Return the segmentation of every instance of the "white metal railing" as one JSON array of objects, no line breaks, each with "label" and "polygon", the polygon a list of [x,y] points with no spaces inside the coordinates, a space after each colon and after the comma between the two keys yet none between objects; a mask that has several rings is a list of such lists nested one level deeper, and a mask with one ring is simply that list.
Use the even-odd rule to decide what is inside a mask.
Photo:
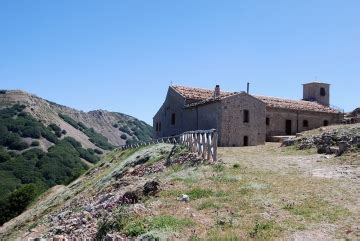
[{"label": "white metal railing", "polygon": [[188,147],[190,152],[196,153],[200,157],[209,161],[213,162],[217,161],[217,152],[218,134],[215,128],[210,130],[204,130],[188,131],[176,136],[167,137],[159,138],[151,141],[145,142],[141,142],[122,146],[118,147],[122,150],[130,149],[154,144],[163,143],[179,144]]}]

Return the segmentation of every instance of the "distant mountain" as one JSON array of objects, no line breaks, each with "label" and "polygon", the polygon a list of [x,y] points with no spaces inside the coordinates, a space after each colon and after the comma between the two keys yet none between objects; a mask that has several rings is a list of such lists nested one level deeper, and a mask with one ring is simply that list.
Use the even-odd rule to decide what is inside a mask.
[{"label": "distant mountain", "polygon": [[0,225],[20,213],[40,194],[54,185],[67,184],[74,180],[94,164],[101,160],[102,154],[118,146],[134,142],[150,140],[152,128],[144,122],[124,114],[99,110],[88,112],[80,111],[48,101],[34,95],[21,91],[10,91],[0,90]]},{"label": "distant mountain", "polygon": [[152,129],[148,124],[133,117],[121,113],[111,112],[103,110],[97,110],[88,112],[84,112],[49,101],[23,91],[16,90],[14,91],[4,91],[0,91],[0,108],[6,106],[10,106],[14,104],[22,104],[26,106],[24,111],[30,114],[36,119],[47,125],[54,123],[63,129],[67,131],[67,135],[73,137],[83,144],[86,148],[95,148],[94,144],[90,141],[88,136],[82,131],[72,126],[59,116],[59,114],[68,116],[77,122],[81,122],[89,128],[93,128],[95,132],[100,134],[107,138],[109,143],[116,146],[125,145],[123,144],[139,141],[146,141],[151,139]]}]

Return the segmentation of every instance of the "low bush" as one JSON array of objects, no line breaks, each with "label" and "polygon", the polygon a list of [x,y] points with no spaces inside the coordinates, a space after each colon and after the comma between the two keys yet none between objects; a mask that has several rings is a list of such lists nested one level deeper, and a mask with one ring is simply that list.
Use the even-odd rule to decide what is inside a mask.
[{"label": "low bush", "polygon": [[53,123],[52,123],[48,126],[55,132],[61,132],[61,128],[55,124]]},{"label": "low bush", "polygon": [[120,138],[124,140],[128,139],[127,138],[127,135],[125,134],[121,134]]},{"label": "low bush", "polygon": [[54,144],[58,143],[59,140],[58,140],[57,136],[48,129],[44,128],[45,129],[42,129],[41,133],[42,137],[43,137],[49,141],[50,142],[54,143]]},{"label": "low bush", "polygon": [[6,222],[22,213],[30,203],[34,201],[35,199],[41,192],[42,191],[40,187],[34,184],[29,184],[21,187],[15,191],[10,194],[12,195],[9,196],[4,200],[0,202],[0,225],[4,224]]},{"label": "low bush", "polygon": [[191,199],[199,199],[209,197],[213,195],[213,191],[212,190],[199,188],[195,188],[193,189],[186,193],[186,194],[190,196]]},{"label": "low bush", "polygon": [[31,144],[32,147],[35,147],[40,145],[40,142],[38,141],[33,141]]},{"label": "low bush", "polygon": [[60,114],[58,114],[60,118],[61,118],[66,122],[75,128],[78,129],[80,128],[77,122],[70,117],[64,114],[58,113]]},{"label": "low bush", "polygon": [[31,127],[25,127],[21,132],[21,136],[24,137],[29,137],[34,139],[38,139],[41,138],[41,130],[39,128],[30,126]]},{"label": "low bush", "polygon": [[103,153],[104,152],[99,149],[94,149],[94,152],[97,154],[102,155]]}]

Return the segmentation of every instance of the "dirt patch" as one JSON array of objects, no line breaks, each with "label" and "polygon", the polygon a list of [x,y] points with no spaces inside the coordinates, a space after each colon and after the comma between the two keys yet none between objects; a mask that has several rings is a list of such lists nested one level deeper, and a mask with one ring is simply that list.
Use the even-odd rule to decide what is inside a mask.
[{"label": "dirt patch", "polygon": [[334,166],[317,169],[312,170],[312,176],[316,177],[327,178],[344,179],[349,179],[353,180],[358,181],[360,182],[360,165],[346,165],[342,166]]}]

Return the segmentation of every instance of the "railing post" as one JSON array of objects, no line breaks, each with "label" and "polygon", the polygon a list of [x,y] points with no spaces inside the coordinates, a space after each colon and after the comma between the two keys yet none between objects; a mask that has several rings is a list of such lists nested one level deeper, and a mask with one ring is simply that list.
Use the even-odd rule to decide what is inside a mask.
[{"label": "railing post", "polygon": [[212,142],[213,147],[213,151],[212,158],[213,162],[216,162],[217,160],[217,148],[218,134],[216,130],[214,130],[213,133],[213,142],[212,140],[213,144]]}]

